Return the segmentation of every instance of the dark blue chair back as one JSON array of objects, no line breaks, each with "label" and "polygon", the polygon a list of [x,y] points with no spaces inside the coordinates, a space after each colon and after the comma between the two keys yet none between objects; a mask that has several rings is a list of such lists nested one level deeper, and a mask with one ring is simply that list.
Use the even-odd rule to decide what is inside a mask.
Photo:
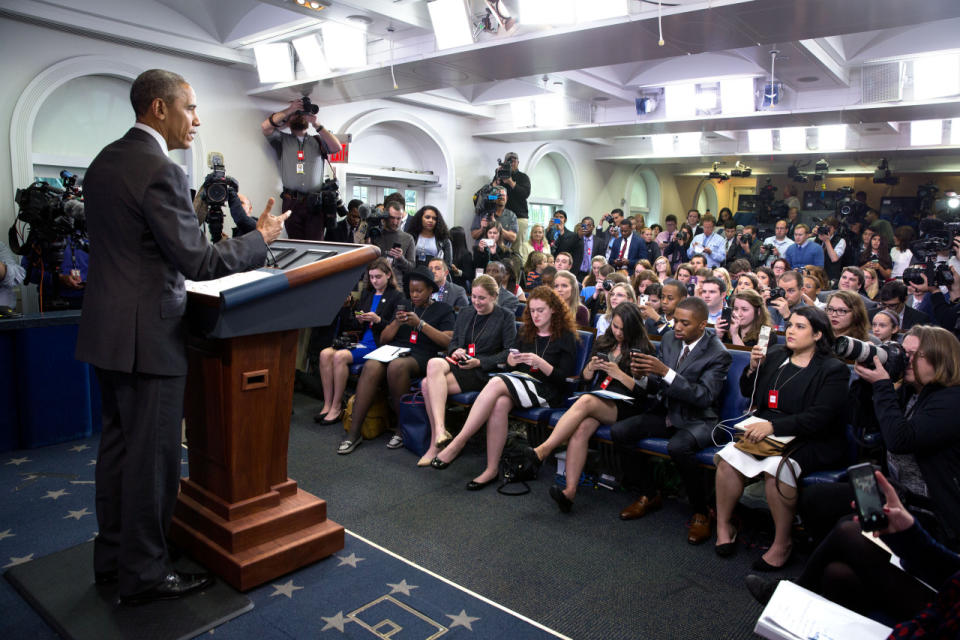
[{"label": "dark blue chair back", "polygon": [[595,336],[592,332],[581,330],[577,330],[579,341],[577,346],[575,375],[579,376],[586,364],[589,355],[592,349],[592,346]]},{"label": "dark blue chair back", "polygon": [[515,317],[518,319],[522,318],[523,313],[526,308],[526,304],[524,303],[519,303],[515,311]]},{"label": "dark blue chair back", "polygon": [[[749,366],[750,352],[731,349],[727,351],[732,355],[732,360],[722,392],[719,411],[720,419],[724,421],[733,419],[744,414],[749,407],[749,399],[742,396],[739,389],[739,380],[744,370]],[[727,426],[732,426],[733,422],[726,422]]]}]

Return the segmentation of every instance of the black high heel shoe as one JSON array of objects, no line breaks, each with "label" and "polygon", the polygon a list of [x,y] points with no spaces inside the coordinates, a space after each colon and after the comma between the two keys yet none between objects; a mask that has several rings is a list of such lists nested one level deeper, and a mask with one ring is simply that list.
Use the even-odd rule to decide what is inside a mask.
[{"label": "black high heel shoe", "polygon": [[478,491],[484,488],[497,481],[499,476],[497,476],[489,480],[483,482],[479,482],[472,480],[466,484],[466,490],[471,491]]},{"label": "black high heel shoe", "polygon": [[451,462],[445,462],[441,460],[436,456],[430,463],[431,467],[438,470],[443,470],[450,466]]}]

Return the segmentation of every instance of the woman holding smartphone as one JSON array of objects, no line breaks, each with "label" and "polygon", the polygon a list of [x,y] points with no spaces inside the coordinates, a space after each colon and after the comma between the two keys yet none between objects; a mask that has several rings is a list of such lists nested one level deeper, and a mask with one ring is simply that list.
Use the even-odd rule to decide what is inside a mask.
[{"label": "woman holding smartphone", "polygon": [[[773,324],[763,299],[761,295],[752,289],[748,289],[737,292],[733,297],[729,323],[724,315],[716,324],[716,334],[725,343],[741,346],[753,347],[757,344],[762,327],[767,326],[772,328]],[[772,334],[770,338],[775,338],[776,334]]]},{"label": "woman holding smartphone", "polygon": [[341,333],[352,330],[359,330],[361,334],[359,344],[355,349],[338,349],[331,347],[324,348],[319,355],[319,372],[321,377],[324,401],[323,408],[314,417],[314,421],[323,425],[339,424],[343,414],[342,402],[350,365],[364,362],[363,356],[379,346],[382,332],[394,315],[397,304],[402,302],[403,296],[397,284],[394,271],[385,258],[377,258],[368,265],[365,284],[352,316],[348,316],[345,323],[341,325]]},{"label": "woman holding smartphone", "polygon": [[[610,424],[634,415],[643,410],[642,406],[586,394],[582,396],[565,412],[547,440],[538,447],[527,449],[526,455],[538,467],[555,448],[567,443],[566,462],[566,487],[562,490],[556,485],[551,486],[550,495],[564,514],[571,510],[587,455],[589,440],[601,424]],[[639,309],[633,302],[625,301],[614,309],[609,329],[595,341],[592,353],[582,373],[582,379],[591,381],[591,388],[634,396],[635,381],[630,371],[630,351],[652,355],[656,351],[647,336]]]},{"label": "woman holding smartphone", "polygon": [[473,404],[462,430],[453,440],[430,464],[436,469],[445,469],[459,454],[470,438],[486,423],[487,429],[487,461],[485,470],[466,485],[467,490],[476,491],[494,482],[499,477],[499,463],[507,437],[508,415],[514,408],[557,407],[565,401],[565,379],[575,374],[576,350],[576,328],[566,303],[550,288],[542,286],[532,290],[522,317],[522,326],[506,360],[507,368],[519,375],[498,374],[491,377]]},{"label": "woman holding smartphone", "polygon": [[502,227],[498,222],[494,222],[487,229],[484,235],[478,242],[477,249],[474,253],[473,258],[473,265],[475,269],[485,269],[489,262],[500,262],[504,264],[511,264],[508,259],[511,254],[510,250],[503,245],[502,240]]},{"label": "woman holding smartphone", "polygon": [[462,392],[482,390],[489,379],[489,374],[505,361],[516,337],[516,320],[512,313],[497,305],[499,290],[497,282],[489,275],[480,275],[473,281],[471,293],[472,306],[462,309],[457,318],[452,339],[447,349],[448,356],[444,358],[431,358],[427,364],[426,374],[420,385],[432,431],[431,446],[417,464],[426,466],[440,453],[440,448],[453,438],[445,428],[446,401],[449,395]]}]

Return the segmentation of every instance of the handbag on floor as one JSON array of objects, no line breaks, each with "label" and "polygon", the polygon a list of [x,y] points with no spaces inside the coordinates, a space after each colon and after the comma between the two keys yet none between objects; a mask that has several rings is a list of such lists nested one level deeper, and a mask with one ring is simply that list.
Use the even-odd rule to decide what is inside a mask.
[{"label": "handbag on floor", "polygon": [[[374,400],[369,409],[362,423],[361,432],[363,439],[375,439],[381,434],[389,428],[389,413],[386,398],[382,396],[378,396]],[[343,416],[343,423],[345,431],[349,432],[354,409],[355,395],[349,398]]]},{"label": "handbag on floor", "polygon": [[432,431],[427,414],[423,394],[419,392],[402,396],[399,404],[398,425],[403,439],[403,443],[406,448],[420,456],[426,453],[429,448]]},{"label": "handbag on floor", "polygon": [[[515,496],[524,495],[530,492],[530,488],[526,482],[537,478],[538,469],[524,453],[529,444],[525,437],[515,434],[510,434],[504,446],[499,465],[503,480],[497,490],[499,494]],[[522,484],[522,489],[515,491],[509,491],[505,490],[507,486],[514,483]]]}]

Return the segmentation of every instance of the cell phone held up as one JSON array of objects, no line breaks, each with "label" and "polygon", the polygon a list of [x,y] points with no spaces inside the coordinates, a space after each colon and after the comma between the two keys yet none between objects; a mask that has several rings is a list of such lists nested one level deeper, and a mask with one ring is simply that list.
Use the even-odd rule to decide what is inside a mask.
[{"label": "cell phone held up", "polygon": [[884,500],[874,474],[876,467],[869,462],[851,466],[847,470],[854,493],[855,501],[862,530],[867,531],[877,531],[886,528],[888,521],[887,515],[883,510]]},{"label": "cell phone held up", "polygon": [[721,318],[724,322],[729,329],[732,319],[732,307],[723,307],[721,314]]}]

